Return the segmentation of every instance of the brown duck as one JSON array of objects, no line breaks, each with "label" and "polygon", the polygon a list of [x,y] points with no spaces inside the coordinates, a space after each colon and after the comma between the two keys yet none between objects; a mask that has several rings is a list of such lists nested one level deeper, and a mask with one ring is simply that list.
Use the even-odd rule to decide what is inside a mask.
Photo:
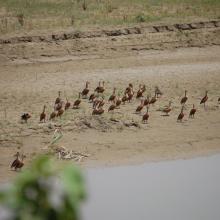
[{"label": "brown duck", "polygon": [[24,162],[23,161],[26,156],[22,154],[21,157],[22,158],[19,158],[20,154],[18,151],[15,155],[16,159],[12,162],[11,167],[12,170],[13,168],[16,172],[19,168],[20,169],[24,166]]},{"label": "brown duck", "polygon": [[149,113],[148,112],[149,110],[149,106],[147,106],[147,112],[143,115],[142,120],[143,123],[147,123],[149,118]]},{"label": "brown duck", "polygon": [[41,121],[45,122],[46,120],[46,115],[45,111],[46,109],[46,105],[44,105],[43,108],[43,110],[41,114],[40,115],[40,122],[43,122]]},{"label": "brown duck", "polygon": [[177,122],[182,122],[183,118],[184,118],[184,114],[183,111],[184,107],[182,107],[181,110],[180,114],[178,115]]},{"label": "brown duck", "polygon": [[87,96],[89,92],[89,88],[88,87],[89,83],[87,80],[86,85],[81,94],[82,94],[83,97],[87,98]]},{"label": "brown duck", "polygon": [[189,114],[189,118],[194,118],[194,116],[197,110],[196,109],[194,103],[192,108],[193,109],[191,109]]},{"label": "brown duck", "polygon": [[79,95],[78,98],[73,104],[73,109],[78,109],[81,102],[81,96],[80,98],[81,94],[79,91]]}]

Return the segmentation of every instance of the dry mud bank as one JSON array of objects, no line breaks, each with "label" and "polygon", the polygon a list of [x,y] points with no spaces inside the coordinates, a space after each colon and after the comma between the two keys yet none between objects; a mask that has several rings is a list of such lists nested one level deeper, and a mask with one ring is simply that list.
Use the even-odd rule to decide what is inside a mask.
[{"label": "dry mud bank", "polygon": [[[5,44],[0,45],[1,60],[0,71],[0,129],[0,178],[2,182],[13,176],[15,172],[10,172],[9,165],[13,154],[18,150],[22,150],[28,156],[27,163],[37,154],[46,152],[43,149],[50,141],[54,131],[54,125],[62,125],[63,137],[57,145],[88,154],[88,158],[80,163],[85,166],[108,165],[115,165],[125,163],[140,163],[146,161],[152,161],[190,157],[215,153],[220,151],[220,122],[218,98],[220,97],[220,62],[219,29],[215,28],[187,30],[182,32],[172,32],[137,34],[132,34],[128,36],[88,38],[49,42],[36,42]],[[128,84],[133,82],[136,92],[140,83],[145,84],[147,89],[144,95],[149,94],[153,96],[155,85],[159,86],[164,94],[149,111],[150,116],[148,124],[142,124],[141,115],[134,114],[136,107],[140,104],[140,100],[135,100],[122,106],[113,114],[106,112],[110,104],[106,102],[104,116],[91,116],[92,108],[88,100],[83,100],[79,110],[68,110],[61,119],[57,119],[53,122],[39,123],[39,116],[45,103],[47,107],[46,112],[48,116],[53,109],[53,104],[59,90],[62,91],[62,98],[68,97],[72,103],[77,97],[78,92],[82,90],[86,81],[90,81],[90,91],[94,90],[100,80],[104,80],[106,84],[105,96],[106,100],[112,92],[113,87],[117,87],[117,94],[121,94]],[[177,123],[176,119],[180,111],[180,100],[186,88],[188,92],[188,100],[184,111],[186,115],[183,123]],[[164,117],[159,110],[171,100],[173,102],[170,117]],[[206,110],[198,104],[204,95],[206,89],[210,92]],[[27,124],[21,124],[19,118],[22,112],[29,112],[32,116]],[[193,104],[196,104],[197,111],[195,119],[188,119],[188,113]],[[112,117],[117,120],[112,121]]]}]

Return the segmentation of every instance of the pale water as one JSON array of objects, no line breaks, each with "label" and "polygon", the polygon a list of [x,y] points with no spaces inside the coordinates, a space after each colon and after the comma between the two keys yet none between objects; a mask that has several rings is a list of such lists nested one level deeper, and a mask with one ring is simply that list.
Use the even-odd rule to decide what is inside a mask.
[{"label": "pale water", "polygon": [[147,164],[135,166],[131,166],[104,168],[88,169],[86,174],[89,194],[88,199],[82,210],[83,220],[174,220],[220,220],[220,154],[214,156],[185,160],[180,160]]}]

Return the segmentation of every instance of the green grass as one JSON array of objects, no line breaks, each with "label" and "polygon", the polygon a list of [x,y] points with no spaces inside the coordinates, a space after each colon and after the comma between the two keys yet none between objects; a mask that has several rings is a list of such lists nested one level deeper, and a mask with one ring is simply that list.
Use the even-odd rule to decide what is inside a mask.
[{"label": "green grass", "polygon": [[[69,27],[82,28],[98,26],[106,26],[125,25],[141,23],[160,22],[172,22],[191,21],[195,19],[199,20],[220,18],[220,0],[85,0],[86,6],[86,10],[83,9],[83,4],[84,0],[0,0],[0,32],[4,33],[22,30],[50,29],[57,28],[65,28]],[[24,24],[23,26],[18,22],[17,15],[24,15]]]}]

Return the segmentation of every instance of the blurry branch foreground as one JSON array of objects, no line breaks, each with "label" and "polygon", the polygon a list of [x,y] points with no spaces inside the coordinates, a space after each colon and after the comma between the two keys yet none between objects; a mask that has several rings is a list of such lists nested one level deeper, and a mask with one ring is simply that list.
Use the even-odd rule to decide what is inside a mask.
[{"label": "blurry branch foreground", "polygon": [[0,189],[0,220],[79,220],[79,207],[81,203],[85,198],[85,190],[84,181],[79,169],[71,165],[59,165],[52,160],[45,156],[36,159],[29,168],[20,173],[13,183]]}]

